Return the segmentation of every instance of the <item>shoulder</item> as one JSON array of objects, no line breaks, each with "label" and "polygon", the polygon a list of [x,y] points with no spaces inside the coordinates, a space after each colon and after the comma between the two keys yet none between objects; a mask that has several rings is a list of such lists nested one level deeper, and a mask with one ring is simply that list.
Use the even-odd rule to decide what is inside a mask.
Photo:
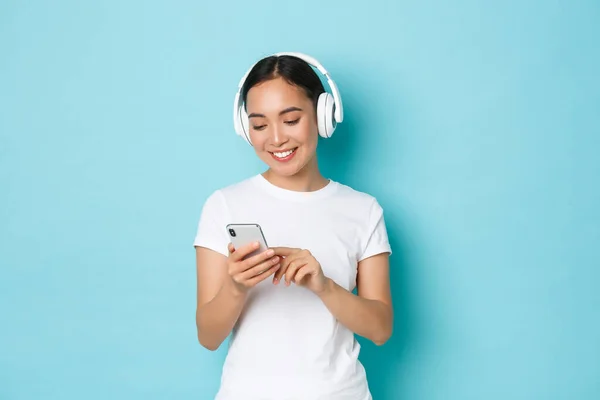
[{"label": "shoulder", "polygon": [[351,203],[353,207],[368,210],[376,209],[381,207],[377,198],[373,195],[367,192],[359,190],[348,185],[337,182],[338,188],[336,192],[337,197],[342,201],[347,203]]},{"label": "shoulder", "polygon": [[247,178],[227,184],[227,185],[214,189],[209,194],[205,202],[226,202],[227,198],[236,197],[249,192],[254,188],[255,175]]},{"label": "shoulder", "polygon": [[252,177],[231,183],[221,187],[210,189],[205,196],[201,206],[201,211],[200,222],[211,220],[214,221],[221,221],[229,218],[232,210],[232,204],[236,204],[233,199],[243,199],[248,197],[248,193],[252,190]]}]

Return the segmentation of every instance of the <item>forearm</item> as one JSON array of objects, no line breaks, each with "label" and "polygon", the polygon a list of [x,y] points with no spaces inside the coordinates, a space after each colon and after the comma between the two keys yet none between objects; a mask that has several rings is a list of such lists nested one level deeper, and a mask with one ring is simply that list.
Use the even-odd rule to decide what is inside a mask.
[{"label": "forearm", "polygon": [[232,289],[231,285],[224,283],[216,295],[212,300],[198,308],[196,314],[196,322],[199,342],[205,347],[210,350],[216,350],[231,332],[241,313],[245,302],[245,294],[240,294]]},{"label": "forearm", "polygon": [[340,286],[331,279],[327,278],[326,289],[318,295],[328,309],[339,322],[355,333],[370,340],[378,345],[382,345],[388,340],[392,333],[393,315],[391,307],[380,301],[367,299],[358,296]]}]

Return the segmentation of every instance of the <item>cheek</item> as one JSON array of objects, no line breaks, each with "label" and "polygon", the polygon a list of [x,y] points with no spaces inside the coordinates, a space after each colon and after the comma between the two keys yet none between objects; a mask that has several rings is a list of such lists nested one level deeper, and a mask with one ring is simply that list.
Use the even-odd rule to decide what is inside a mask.
[{"label": "cheek", "polygon": [[311,121],[305,121],[297,126],[296,134],[297,140],[307,145],[313,146],[317,144],[318,136],[317,125]]},{"label": "cheek", "polygon": [[264,146],[265,142],[265,137],[258,132],[251,129],[249,133],[250,139],[252,143],[253,147],[254,147],[258,150],[259,150]]}]

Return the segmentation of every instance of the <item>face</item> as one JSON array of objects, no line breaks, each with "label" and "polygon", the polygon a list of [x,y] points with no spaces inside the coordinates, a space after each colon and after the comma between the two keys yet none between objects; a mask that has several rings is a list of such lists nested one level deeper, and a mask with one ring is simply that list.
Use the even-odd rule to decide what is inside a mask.
[{"label": "face", "polygon": [[318,137],[318,131],[313,103],[306,95],[302,89],[288,83],[282,78],[277,78],[257,84],[249,90],[246,101],[246,106],[249,119],[249,135],[256,153],[270,168],[274,173],[284,176],[292,176],[314,164]]}]

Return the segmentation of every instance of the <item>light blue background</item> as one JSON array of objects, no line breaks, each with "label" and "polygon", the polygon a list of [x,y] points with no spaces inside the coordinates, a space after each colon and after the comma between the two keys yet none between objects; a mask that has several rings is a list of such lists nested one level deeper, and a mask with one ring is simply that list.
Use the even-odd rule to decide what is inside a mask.
[{"label": "light blue background", "polygon": [[320,142],[321,164],[325,175],[376,196],[384,207],[393,249],[392,273],[396,320],[394,338],[381,349],[364,341],[362,354],[375,400],[417,399],[421,400],[600,399],[600,156],[600,3],[591,1],[320,2],[316,0],[289,3],[264,1],[212,2],[190,1],[10,2],[0,5],[0,399],[211,399],[217,389],[225,347],[211,354],[197,343],[195,327],[195,269],[192,242],[201,205],[212,190],[262,171],[263,166],[248,146],[232,132],[232,100],[240,77],[256,59],[276,51],[303,51],[316,57],[330,70],[345,100],[346,120],[331,140]]}]

